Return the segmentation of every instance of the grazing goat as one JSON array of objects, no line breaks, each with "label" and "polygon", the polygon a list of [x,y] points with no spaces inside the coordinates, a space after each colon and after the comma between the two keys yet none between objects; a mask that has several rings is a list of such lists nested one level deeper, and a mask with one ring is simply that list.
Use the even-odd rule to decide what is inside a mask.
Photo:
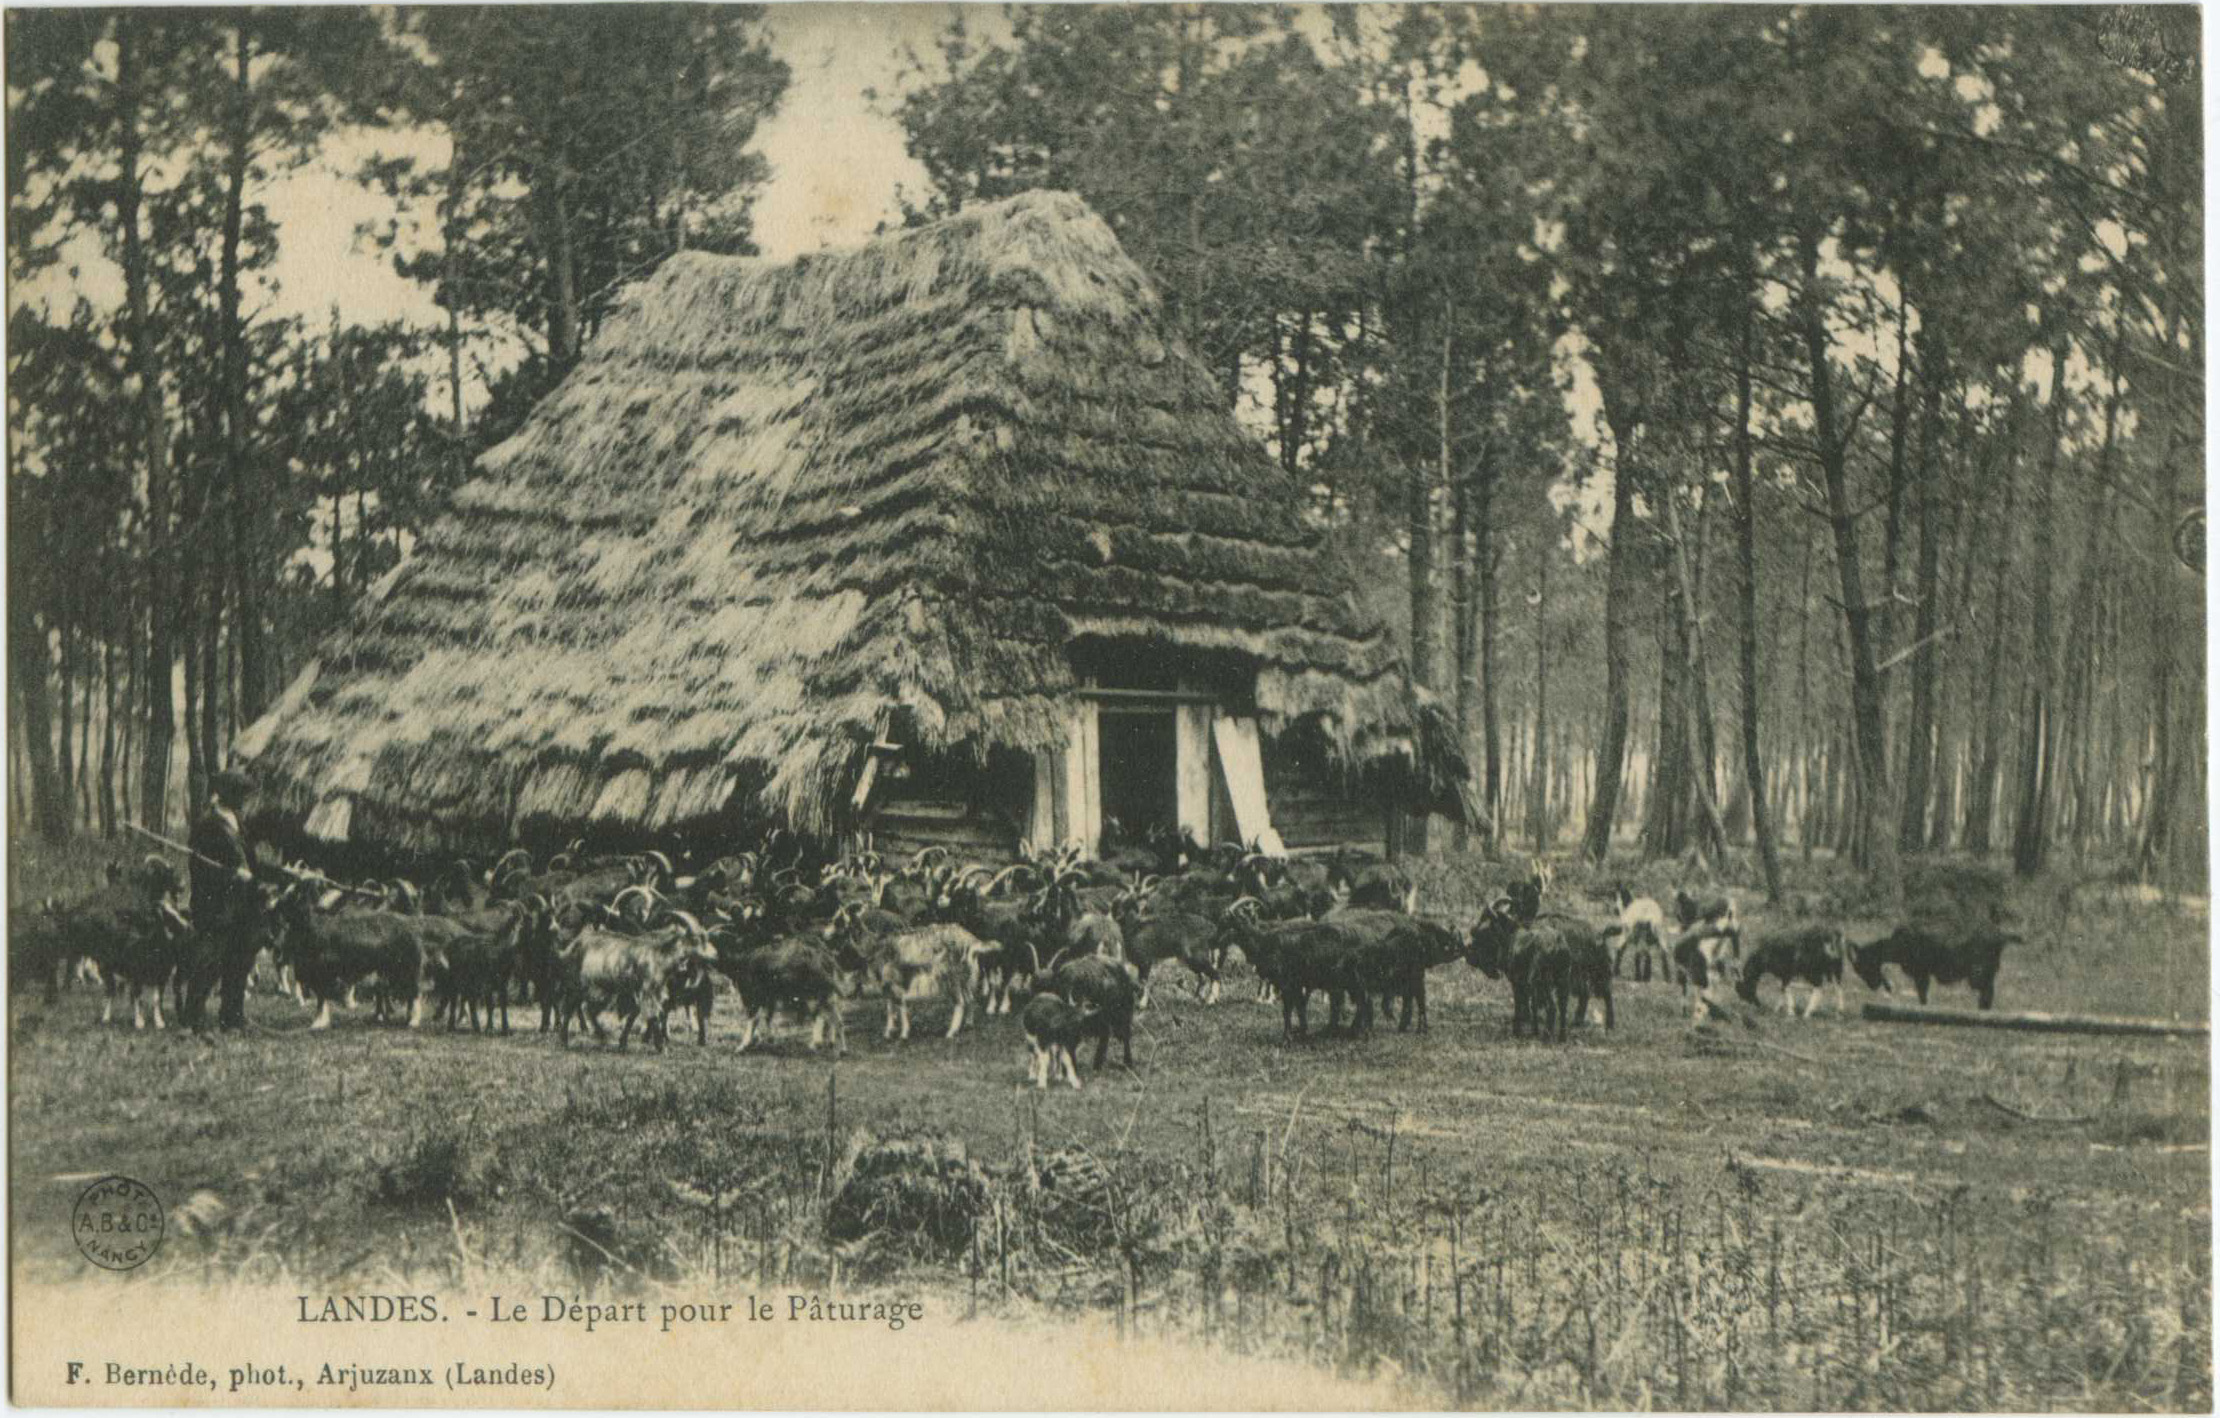
[{"label": "grazing goat", "polygon": [[1696,927],[1699,923],[1730,930],[1737,925],[1735,907],[1730,894],[1706,899],[1693,898],[1684,890],[1676,890],[1674,894],[1674,915],[1684,931]]},{"label": "grazing goat", "polygon": [[1132,1069],[1131,1037],[1139,990],[1128,966],[1096,956],[1059,961],[1035,971],[1032,982],[1037,995],[1055,995],[1087,1015],[1076,1039],[1094,1038],[1097,1046],[1092,1067],[1099,1072],[1104,1066],[1110,1041],[1114,1036],[1120,1044],[1123,1066]]},{"label": "grazing goat", "polygon": [[[1778,979],[1782,987],[1780,1009],[1807,1018],[1816,1011],[1825,987],[1834,987],[1836,1014],[1843,1013],[1843,989],[1846,955],[1844,938],[1839,926],[1813,925],[1762,933],[1753,938],[1742,961],[1736,992],[1747,1004],[1757,1005],[1759,982],[1768,974]],[[1800,1011],[1795,1009],[1795,993],[1800,984],[1810,990]]]},{"label": "grazing goat", "polygon": [[1713,991],[1717,984],[1734,982],[1740,971],[1741,938],[1738,928],[1701,921],[1676,937],[1669,947],[1670,957],[1685,992],[1693,986],[1692,1022],[1700,1022],[1721,1006]]},{"label": "grazing goat", "polygon": [[1074,1090],[1081,1088],[1073,1052],[1096,1016],[1096,1011],[1081,1008],[1052,993],[1040,993],[1028,1001],[1021,1014],[1020,1024],[1029,1052],[1029,1076],[1037,1089],[1046,1090],[1053,1075],[1060,1069]]},{"label": "grazing goat", "polygon": [[1893,991],[1882,967],[1893,964],[1912,980],[1920,1004],[1927,1004],[1931,984],[1966,984],[1973,990],[1980,1010],[1992,1008],[2003,948],[2022,939],[2019,934],[1989,926],[1972,926],[1950,939],[1929,928],[1907,923],[1879,941],[1850,950],[1850,966],[1870,990]]}]

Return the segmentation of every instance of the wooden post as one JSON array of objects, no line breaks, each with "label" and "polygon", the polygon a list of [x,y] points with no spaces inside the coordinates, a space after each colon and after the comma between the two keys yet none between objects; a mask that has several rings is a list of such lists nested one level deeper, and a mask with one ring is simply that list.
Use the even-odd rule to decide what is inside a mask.
[{"label": "wooden post", "polygon": [[1181,703],[1175,709],[1175,757],[1177,822],[1181,830],[1203,844],[1213,843],[1211,815],[1212,726],[1214,707],[1207,703]]}]

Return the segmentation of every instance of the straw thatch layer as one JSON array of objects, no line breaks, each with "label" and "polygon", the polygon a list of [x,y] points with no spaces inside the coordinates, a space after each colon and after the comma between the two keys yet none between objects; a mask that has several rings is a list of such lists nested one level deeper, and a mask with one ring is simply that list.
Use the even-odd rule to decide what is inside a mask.
[{"label": "straw thatch layer", "polygon": [[1346,754],[1410,753],[1422,735],[1388,640],[1302,515],[1299,491],[1233,421],[1209,372],[1161,329],[1158,296],[1100,219],[1068,194],[1029,194],[841,252],[781,263],[687,253],[672,257],[608,322],[580,365],[481,466],[410,559],[243,742],[273,806],[317,828],[410,841],[507,835],[536,823],[654,828],[716,814],[750,766],[765,810],[822,829],[884,710],[901,706],[930,743],[1043,749],[1060,739],[1075,637],[1093,635],[1244,656],[1267,727],[1318,714]]}]

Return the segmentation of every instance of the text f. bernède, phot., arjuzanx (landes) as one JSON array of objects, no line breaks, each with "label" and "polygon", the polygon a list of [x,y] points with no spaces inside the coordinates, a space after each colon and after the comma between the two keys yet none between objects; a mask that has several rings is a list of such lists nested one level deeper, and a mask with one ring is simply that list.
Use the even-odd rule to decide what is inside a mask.
[{"label": "text f. bern\u00e8de, phot., arjuzanx (landes)", "polygon": [[926,1318],[926,1305],[918,1300],[840,1298],[816,1292],[787,1292],[770,1296],[746,1295],[736,1299],[587,1301],[574,1296],[543,1294],[528,1296],[491,1295],[477,1303],[425,1294],[297,1295],[299,1323],[441,1323],[457,1319],[496,1324],[558,1324],[589,1331],[652,1326],[665,1333],[686,1327],[742,1323],[875,1324],[895,1332]]},{"label": "text f. bern\u00e8de, phot., arjuzanx (landes)", "polygon": [[267,1388],[299,1392],[314,1388],[338,1388],[351,1393],[373,1388],[434,1388],[514,1387],[552,1390],[556,1372],[551,1364],[449,1362],[440,1368],[411,1364],[396,1366],[327,1362],[308,1369],[295,1369],[283,1363],[248,1363],[225,1370],[188,1362],[154,1366],[74,1360],[66,1362],[66,1383],[129,1387],[198,1388],[231,1394]]}]

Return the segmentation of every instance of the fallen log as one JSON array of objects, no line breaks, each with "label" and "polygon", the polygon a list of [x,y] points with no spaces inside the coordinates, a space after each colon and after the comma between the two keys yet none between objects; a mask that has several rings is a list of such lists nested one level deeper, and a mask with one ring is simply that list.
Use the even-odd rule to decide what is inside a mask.
[{"label": "fallen log", "polygon": [[2126,1036],[2204,1038],[2211,1032],[2208,1022],[2179,1022],[2093,1015],[1961,1010],[1867,1002],[1862,1015],[1868,1021],[1988,1028],[2021,1031]]}]

